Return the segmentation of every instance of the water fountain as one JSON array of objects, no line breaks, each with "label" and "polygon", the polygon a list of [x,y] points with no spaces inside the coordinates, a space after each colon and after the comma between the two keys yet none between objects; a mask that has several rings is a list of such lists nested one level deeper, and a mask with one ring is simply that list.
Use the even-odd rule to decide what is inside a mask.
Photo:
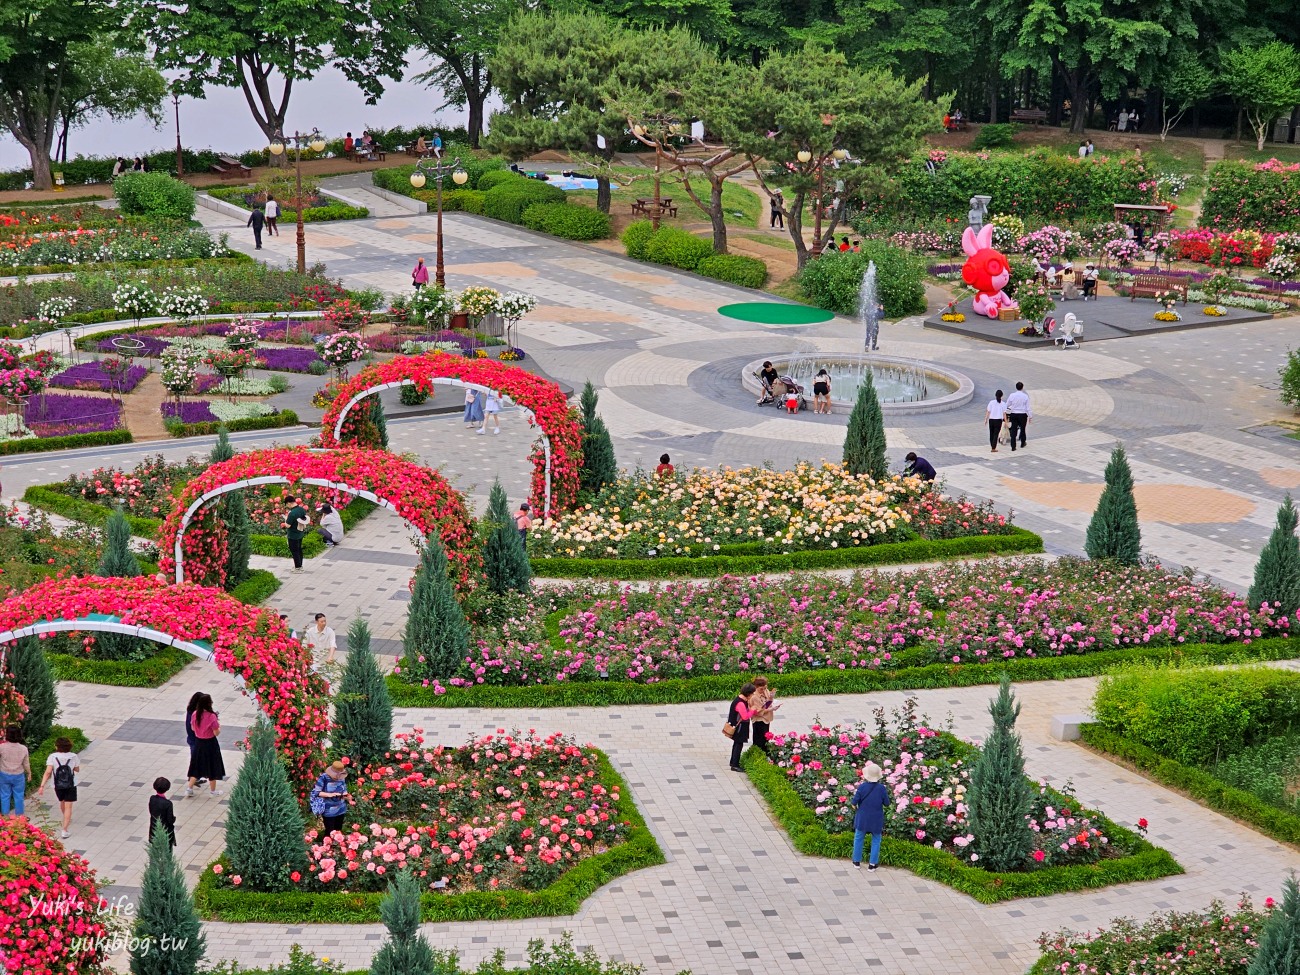
[{"label": "water fountain", "polygon": [[878,351],[879,326],[882,311],[877,292],[877,271],[874,261],[870,261],[861,283],[859,291],[858,310],[859,319],[863,326],[864,334],[864,351]]}]

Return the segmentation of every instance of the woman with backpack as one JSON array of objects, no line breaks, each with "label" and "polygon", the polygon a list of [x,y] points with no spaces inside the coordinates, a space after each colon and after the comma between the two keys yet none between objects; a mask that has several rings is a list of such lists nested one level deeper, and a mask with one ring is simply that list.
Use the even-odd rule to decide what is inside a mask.
[{"label": "woman with backpack", "polygon": [[310,807],[313,814],[321,816],[323,825],[323,835],[328,836],[337,830],[341,831],[347,811],[349,797],[346,780],[346,767],[342,761],[334,761],[318,778],[310,793]]},{"label": "woman with backpack", "polygon": [[46,784],[52,779],[56,797],[59,803],[62,815],[62,838],[69,838],[73,808],[73,804],[77,801],[77,775],[80,771],[79,758],[72,750],[72,742],[66,737],[59,737],[56,741],[56,750],[47,757],[45,771],[37,792],[43,796]]},{"label": "woman with backpack", "polygon": [[877,868],[884,824],[884,809],[888,799],[888,789],[881,783],[882,769],[878,764],[868,761],[862,771],[863,781],[858,785],[852,801],[856,809],[854,822],[855,834],[852,857],[854,869],[860,869],[865,839],[868,832],[872,837],[868,870],[874,872]]}]

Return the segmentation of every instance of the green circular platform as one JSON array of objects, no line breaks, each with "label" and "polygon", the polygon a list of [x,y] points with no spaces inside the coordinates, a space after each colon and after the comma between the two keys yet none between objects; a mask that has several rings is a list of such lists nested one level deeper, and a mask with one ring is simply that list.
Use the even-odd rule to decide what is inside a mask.
[{"label": "green circular platform", "polygon": [[773,302],[750,302],[725,305],[717,309],[719,314],[730,318],[753,323],[781,325],[799,325],[820,323],[831,320],[834,316],[832,312],[804,305]]}]

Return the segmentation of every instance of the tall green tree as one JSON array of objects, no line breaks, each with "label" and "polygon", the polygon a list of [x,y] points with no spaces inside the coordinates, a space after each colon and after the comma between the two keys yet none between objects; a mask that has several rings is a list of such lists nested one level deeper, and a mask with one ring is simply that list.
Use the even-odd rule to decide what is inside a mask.
[{"label": "tall green tree", "polygon": [[8,651],[8,666],[16,691],[23,696],[27,711],[21,724],[24,736],[29,745],[35,747],[48,737],[59,710],[54,675],[40,639],[36,637],[24,637],[11,646]]},{"label": "tall green tree", "polygon": [[192,896],[187,887],[180,864],[175,857],[167,829],[156,828],[148,846],[148,857],[141,884],[141,891],[132,932],[132,946],[130,950],[130,970],[133,975],[195,975],[205,956],[206,943]]},{"label": "tall green tree", "polygon": [[380,398],[378,395],[371,397],[370,414],[370,421],[375,428],[377,441],[379,448],[385,450],[389,450],[389,437],[386,420],[386,414]]},{"label": "tall green tree", "polygon": [[1240,47],[1224,54],[1221,65],[1221,74],[1224,86],[1238,101],[1256,138],[1257,150],[1262,150],[1273,122],[1278,116],[1290,114],[1300,100],[1300,54],[1294,46],[1277,41],[1260,45]]},{"label": "tall green tree", "polygon": [[1247,970],[1247,975],[1295,975],[1300,969],[1300,889],[1295,874],[1291,873],[1284,879],[1282,902],[1276,906],[1259,933],[1258,949]]},{"label": "tall green tree", "polygon": [[106,524],[104,550],[96,570],[97,575],[107,577],[133,577],[141,575],[141,571],[137,558],[130,548],[131,528],[120,508],[116,508],[110,516]]},{"label": "tall green tree", "polygon": [[1014,727],[1021,709],[1012,692],[1009,678],[1004,674],[997,697],[988,706],[994,724],[971,771],[967,802],[970,831],[975,837],[972,846],[984,869],[1000,872],[1025,869],[1030,864],[1034,845],[1033,834],[1027,819],[1031,809],[1032,789],[1025,775],[1022,742]]},{"label": "tall green tree", "polygon": [[401,26],[402,0],[354,0],[305,6],[297,0],[173,0],[162,4],[151,0],[124,0],[116,9],[128,15],[128,30],[147,39],[161,68],[177,74],[176,89],[200,99],[211,86],[241,89],[255,121],[268,141],[286,133],[285,124],[293,85],[310,80],[328,63],[338,68],[373,104],[383,92],[385,80],[401,78],[409,36]]},{"label": "tall green tree", "polygon": [[1116,444],[1105,471],[1105,485],[1086,532],[1085,550],[1089,558],[1096,560],[1110,560],[1126,565],[1137,565],[1140,560],[1141,535],[1136,506],[1132,473],[1122,444]]},{"label": "tall green tree", "polygon": [[[220,499],[220,517],[224,524],[227,535],[226,572],[225,589],[230,590],[248,578],[250,572],[252,525],[242,491],[231,491]],[[233,458],[235,452],[226,427],[222,425],[218,427],[217,437],[210,455],[213,465]]]},{"label": "tall green tree", "polygon": [[335,702],[335,727],[333,743],[336,754],[349,756],[356,767],[365,767],[381,760],[392,745],[392,701],[371,645],[371,632],[365,620],[356,616],[350,623],[347,640],[348,655]]},{"label": "tall green tree", "polygon": [[844,462],[850,473],[857,475],[867,475],[878,481],[889,478],[889,471],[882,409],[869,371],[867,371],[859,388],[857,398],[849,420],[844,447]]},{"label": "tall green tree", "polygon": [[1300,516],[1288,492],[1279,507],[1274,528],[1256,564],[1253,583],[1247,594],[1247,602],[1254,609],[1265,603],[1275,604],[1279,614],[1290,617],[1300,608],[1300,542],[1295,533]]},{"label": "tall green tree", "polygon": [[[942,109],[921,99],[919,82],[907,84],[888,72],[872,69],[854,70],[841,53],[810,43],[793,52],[773,54],[750,76],[748,85],[733,92],[736,106],[745,108],[716,118],[718,140],[743,148],[766,191],[776,184],[786,190],[786,224],[795,248],[800,268],[832,238],[839,222],[844,218],[845,204],[856,192],[884,186],[890,172],[907,160],[925,133],[941,129]],[[814,230],[810,251],[804,236],[804,206],[813,208]]]},{"label": "tall green tree", "polygon": [[587,381],[581,394],[580,403],[583,427],[582,446],[582,461],[579,473],[581,491],[596,495],[607,485],[617,480],[617,463],[611,436],[603,420],[597,413],[598,394],[591,382]]},{"label": "tall green tree", "polygon": [[597,415],[596,411],[598,406],[598,393],[591,381],[587,379],[580,395],[580,412],[584,427],[589,426],[595,419]]},{"label": "tall green tree", "polygon": [[102,116],[121,122],[143,113],[157,128],[163,121],[161,106],[167,91],[167,83],[147,55],[133,50],[118,34],[104,34],[71,46],[69,61],[60,93],[60,127],[54,155],[66,164],[69,131]]},{"label": "tall green tree", "polygon": [[634,30],[679,27],[698,37],[705,43],[714,47],[725,44],[733,33],[731,22],[733,12],[730,0],[559,0],[552,5],[557,9],[576,10],[588,9],[599,12]]},{"label": "tall green tree", "polygon": [[249,748],[230,797],[226,829],[226,848],[232,874],[241,876],[247,889],[258,891],[282,891],[292,888],[291,872],[307,873],[302,812],[277,749],[275,729],[260,715],[251,731]]},{"label": "tall green tree", "polygon": [[1208,97],[1214,90],[1216,83],[1214,72],[1207,66],[1195,50],[1186,49],[1170,57],[1162,67],[1157,78],[1162,97],[1161,141],[1165,141],[1169,133],[1189,110]]},{"label": "tall green tree", "polygon": [[46,190],[53,186],[51,155],[63,103],[62,90],[70,72],[77,45],[88,43],[101,34],[115,17],[114,5],[108,0],[25,0],[0,4],[0,125],[4,126],[29,154],[33,176],[33,189]]},{"label": "tall green tree", "polygon": [[426,539],[422,549],[403,637],[404,660],[403,667],[410,672],[427,679],[448,679],[461,666],[469,650],[469,630],[448,572],[448,562],[440,538],[434,533]]},{"label": "tall green tree", "polygon": [[421,887],[409,870],[399,870],[390,875],[387,895],[380,903],[381,917],[388,931],[389,938],[375,955],[369,971],[371,975],[435,975],[442,967],[435,967],[435,958],[429,943],[419,931],[421,916]]},{"label": "tall green tree", "polygon": [[488,588],[497,593],[512,591],[528,592],[531,575],[531,568],[524,544],[510,512],[506,493],[498,478],[490,490],[482,552],[483,565]]}]

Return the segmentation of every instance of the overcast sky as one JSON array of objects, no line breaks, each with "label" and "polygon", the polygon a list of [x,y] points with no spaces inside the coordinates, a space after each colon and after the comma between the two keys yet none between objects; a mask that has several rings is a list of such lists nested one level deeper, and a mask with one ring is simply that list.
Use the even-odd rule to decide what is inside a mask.
[{"label": "overcast sky", "polygon": [[[413,82],[390,82],[386,92],[376,105],[368,106],[359,90],[333,67],[326,67],[311,81],[295,83],[285,130],[318,128],[329,137],[341,137],[347,129],[357,133],[368,127],[384,128],[437,122],[448,126],[464,124],[464,112],[454,109],[435,110],[443,101],[442,93]],[[239,152],[266,144],[240,89],[214,88],[201,100],[181,98],[180,117],[182,139],[186,148]],[[148,151],[175,148],[176,135],[173,108],[168,98],[165,123],[157,130],[145,116],[117,123],[101,118],[69,134],[69,158],[79,154],[87,156],[121,155],[129,158]],[[24,168],[29,164],[28,154],[6,129],[0,128],[0,170]],[[408,67],[408,78],[426,69],[424,64],[414,63]]]}]

